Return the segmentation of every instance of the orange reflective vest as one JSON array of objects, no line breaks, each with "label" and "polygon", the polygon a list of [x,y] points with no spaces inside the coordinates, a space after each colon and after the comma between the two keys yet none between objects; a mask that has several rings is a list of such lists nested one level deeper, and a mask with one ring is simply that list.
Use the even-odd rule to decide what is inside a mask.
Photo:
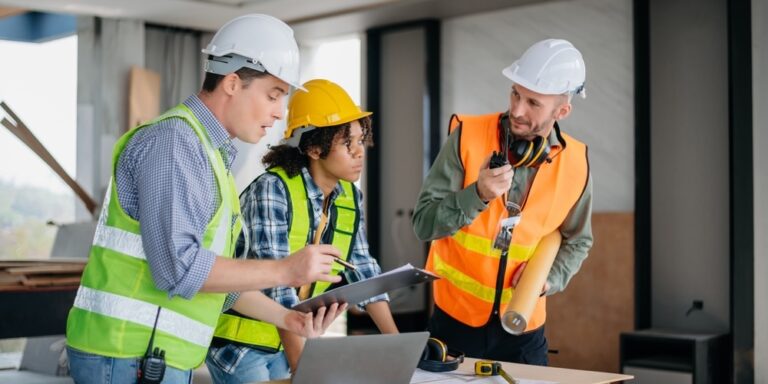
[{"label": "orange reflective vest", "polygon": [[[514,229],[506,261],[502,259],[501,251],[493,249],[493,242],[499,227],[499,221],[508,216],[504,200],[501,196],[489,202],[487,208],[475,218],[471,224],[461,228],[453,235],[432,241],[427,262],[427,269],[438,274],[443,278],[434,282],[433,288],[435,304],[452,317],[470,326],[477,327],[485,325],[494,316],[504,312],[514,292],[511,286],[512,275],[519,265],[530,258],[542,237],[558,229],[582,194],[587,183],[589,171],[586,145],[563,133],[567,146],[552,158],[551,162],[544,163],[538,170],[521,213],[521,220]],[[459,124],[452,124],[451,131],[461,125],[459,155],[464,168],[464,188],[476,182],[483,162],[492,152],[500,150],[499,125],[501,114],[456,116]],[[539,299],[526,331],[534,330],[544,324],[546,315],[546,297]],[[496,299],[499,301],[499,313],[492,313]]]}]

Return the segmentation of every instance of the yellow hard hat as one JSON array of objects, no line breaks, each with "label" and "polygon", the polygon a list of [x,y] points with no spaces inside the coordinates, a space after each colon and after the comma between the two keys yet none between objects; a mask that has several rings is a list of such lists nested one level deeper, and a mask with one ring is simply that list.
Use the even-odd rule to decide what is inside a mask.
[{"label": "yellow hard hat", "polygon": [[315,79],[302,84],[306,91],[296,91],[291,98],[288,105],[287,127],[284,138],[290,145],[297,146],[302,132],[296,132],[302,128],[310,127],[315,128],[335,126],[354,121],[372,114],[371,112],[362,111],[353,101],[344,89],[337,84],[325,79]]}]

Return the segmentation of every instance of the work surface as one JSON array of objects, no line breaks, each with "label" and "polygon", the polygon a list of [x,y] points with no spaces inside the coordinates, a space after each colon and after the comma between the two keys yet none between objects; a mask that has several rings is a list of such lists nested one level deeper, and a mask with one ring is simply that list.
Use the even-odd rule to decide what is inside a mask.
[{"label": "work surface", "polygon": [[[589,371],[508,363],[502,363],[504,370],[521,384],[549,384],[553,383],[572,384],[597,384],[619,382],[633,378],[633,376],[621,374]],[[410,383],[419,384],[478,383],[505,383],[501,377],[484,377],[474,376],[474,365],[477,359],[467,358],[456,371],[445,373],[433,374],[418,370]],[[268,383],[290,383],[290,380],[269,381]]]}]

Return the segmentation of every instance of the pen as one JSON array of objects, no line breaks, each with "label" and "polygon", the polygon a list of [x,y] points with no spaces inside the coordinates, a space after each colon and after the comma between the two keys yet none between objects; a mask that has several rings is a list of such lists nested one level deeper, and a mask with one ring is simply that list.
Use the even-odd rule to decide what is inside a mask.
[{"label": "pen", "polygon": [[334,261],[349,269],[353,270],[357,270],[357,267],[354,265],[340,258],[336,257],[335,256]]},{"label": "pen", "polygon": [[[321,217],[320,222],[316,231],[314,239],[313,244],[320,244],[321,240],[322,234],[326,227],[328,218],[326,213],[328,210],[329,200],[327,196],[323,203],[323,208]],[[357,270],[356,266],[338,257],[334,257],[334,261],[351,270]]]},{"label": "pen", "polygon": [[[322,234],[326,228],[328,221],[328,217],[327,213],[330,202],[329,199],[330,195],[324,199],[322,212],[320,220],[316,230],[312,244],[321,244]],[[299,300],[305,300],[309,297],[315,283],[307,284],[300,287],[298,293]],[[354,271],[358,269],[356,266],[338,257],[334,257],[334,261],[346,268]]]}]

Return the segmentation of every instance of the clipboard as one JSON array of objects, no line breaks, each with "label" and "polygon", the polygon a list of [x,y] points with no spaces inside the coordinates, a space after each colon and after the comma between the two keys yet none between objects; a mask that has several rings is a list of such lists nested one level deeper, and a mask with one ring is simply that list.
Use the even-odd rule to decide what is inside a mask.
[{"label": "clipboard", "polygon": [[320,295],[303,301],[292,307],[293,310],[307,313],[312,312],[323,306],[328,306],[334,303],[347,303],[350,305],[355,305],[370,298],[396,289],[418,284],[433,281],[441,277],[425,270],[413,267],[410,263],[381,274],[375,277],[349,284],[327,291]]}]

